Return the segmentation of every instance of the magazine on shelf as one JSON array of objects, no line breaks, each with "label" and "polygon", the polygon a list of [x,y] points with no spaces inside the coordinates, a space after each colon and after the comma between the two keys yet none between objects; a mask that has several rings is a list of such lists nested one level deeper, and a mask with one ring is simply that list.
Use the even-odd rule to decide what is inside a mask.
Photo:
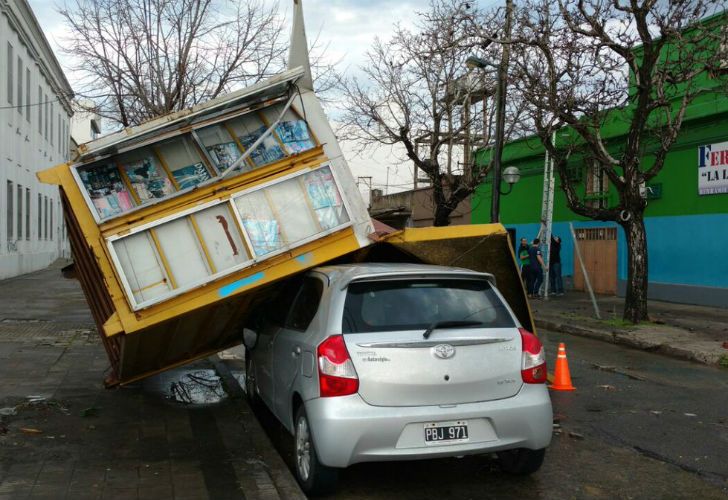
[{"label": "magazine on shelf", "polygon": [[206,167],[201,163],[197,163],[173,171],[172,173],[181,190],[184,189],[195,186],[211,178],[210,174]]},{"label": "magazine on shelf", "polygon": [[174,192],[174,187],[164,171],[157,165],[155,160],[151,157],[145,157],[143,159],[121,165],[141,203],[154,199],[162,198]]},{"label": "magazine on shelf", "polygon": [[[249,156],[257,166],[259,166],[274,162],[285,157],[285,154],[279,144],[270,133],[255,150]],[[265,126],[261,126],[253,132],[239,137],[241,143],[247,150],[263,135],[267,128]]]},{"label": "magazine on shelf", "polygon": [[285,146],[291,154],[299,153],[313,148],[315,145],[310,135],[305,121],[301,120],[293,120],[289,121],[281,121],[276,127],[276,132]]}]

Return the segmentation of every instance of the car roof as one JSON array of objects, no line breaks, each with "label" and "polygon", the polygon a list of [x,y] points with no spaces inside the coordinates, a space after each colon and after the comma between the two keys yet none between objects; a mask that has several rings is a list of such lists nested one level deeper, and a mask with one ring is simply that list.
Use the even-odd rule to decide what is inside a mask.
[{"label": "car roof", "polygon": [[456,275],[487,279],[491,284],[495,284],[495,279],[492,274],[478,272],[463,268],[423,264],[401,263],[358,263],[356,264],[347,264],[323,266],[314,269],[311,271],[326,275],[330,282],[336,286],[345,287],[352,281],[368,278],[399,277],[422,275],[433,276],[451,276]]}]

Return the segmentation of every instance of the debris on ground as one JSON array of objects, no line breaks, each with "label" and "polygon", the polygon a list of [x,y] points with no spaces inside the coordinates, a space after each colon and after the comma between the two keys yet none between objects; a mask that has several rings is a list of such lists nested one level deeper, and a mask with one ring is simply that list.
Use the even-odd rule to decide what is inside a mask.
[{"label": "debris on ground", "polygon": [[616,390],[616,387],[612,385],[606,384],[601,384],[603,385],[599,385],[596,387],[603,389],[603,390],[612,391]]},{"label": "debris on ground", "polygon": [[42,430],[35,428],[25,427],[23,427],[18,430],[24,434],[31,435],[36,435],[41,434],[44,432]]},{"label": "debris on ground", "polygon": [[568,433],[568,437],[579,440],[583,440],[584,439],[584,435],[576,432],[570,431]]},{"label": "debris on ground", "polygon": [[98,408],[93,407],[89,407],[82,410],[81,409],[80,416],[83,417],[91,417],[98,416]]},{"label": "debris on ground", "polygon": [[4,408],[0,408],[0,416],[12,416],[17,415],[17,412],[16,407],[6,407]]}]

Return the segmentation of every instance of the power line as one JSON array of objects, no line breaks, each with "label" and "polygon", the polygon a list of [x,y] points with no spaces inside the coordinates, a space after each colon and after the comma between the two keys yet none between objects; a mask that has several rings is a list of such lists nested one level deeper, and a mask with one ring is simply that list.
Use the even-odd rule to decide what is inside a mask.
[{"label": "power line", "polygon": [[[40,106],[47,104],[53,103],[60,102],[61,96],[53,99],[34,103],[17,105],[5,106],[0,106],[0,110],[11,109],[16,109],[29,107]],[[71,96],[63,95],[63,97],[69,98]]]}]

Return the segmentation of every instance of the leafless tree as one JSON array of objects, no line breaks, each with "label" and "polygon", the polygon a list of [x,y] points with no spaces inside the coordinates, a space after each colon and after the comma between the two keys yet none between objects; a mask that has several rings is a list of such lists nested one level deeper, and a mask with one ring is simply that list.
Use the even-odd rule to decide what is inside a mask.
[{"label": "leafless tree", "polygon": [[[473,97],[493,89],[494,70],[499,60],[499,49],[491,41],[477,36],[476,23],[486,22],[492,26],[498,26],[500,13],[496,12],[479,12],[472,3],[455,0],[433,0],[428,10],[420,13],[414,31],[396,25],[392,38],[385,42],[377,39],[367,54],[367,63],[360,68],[363,78],[350,77],[341,81],[344,107],[341,132],[346,138],[364,145],[401,145],[412,164],[426,175],[433,188],[434,226],[448,225],[450,213],[486,179],[490,165],[476,169],[471,157],[464,158],[462,169],[447,169],[444,164],[444,151],[452,147],[453,142],[462,142],[463,135],[472,128],[481,127],[477,135],[487,144],[492,136],[492,110],[487,110],[486,119],[474,114],[469,118],[466,109]],[[492,66],[484,68],[482,73],[474,73],[466,68],[465,61],[469,55],[478,55],[484,60],[493,62]],[[512,131],[519,120],[512,116],[507,130]],[[510,109],[512,115],[517,115],[520,107],[516,105]]]},{"label": "leafless tree", "polygon": [[81,79],[76,95],[93,100],[97,105],[95,110],[105,117],[124,126],[130,126],[169,112],[183,109],[267,77],[281,68],[276,62],[281,61],[287,47],[281,41],[283,19],[279,16],[277,3],[268,5],[256,0],[227,3],[219,0],[71,0],[60,11],[71,31],[64,50],[74,63],[73,71]]},{"label": "leafless tree", "polygon": [[[520,93],[528,103],[537,135],[553,160],[569,207],[576,214],[596,220],[616,222],[623,228],[628,248],[628,274],[624,319],[635,323],[647,319],[648,260],[644,214],[647,203],[644,186],[662,170],[667,155],[677,138],[688,106],[703,89],[702,83],[713,77],[716,37],[725,21],[723,17],[702,22],[706,17],[725,8],[722,1],[711,0],[532,0],[521,5],[517,18],[517,36],[514,53],[516,83]],[[618,201],[611,205],[588,199],[574,181],[569,169],[574,166],[595,169],[597,178],[605,178]]]}]

